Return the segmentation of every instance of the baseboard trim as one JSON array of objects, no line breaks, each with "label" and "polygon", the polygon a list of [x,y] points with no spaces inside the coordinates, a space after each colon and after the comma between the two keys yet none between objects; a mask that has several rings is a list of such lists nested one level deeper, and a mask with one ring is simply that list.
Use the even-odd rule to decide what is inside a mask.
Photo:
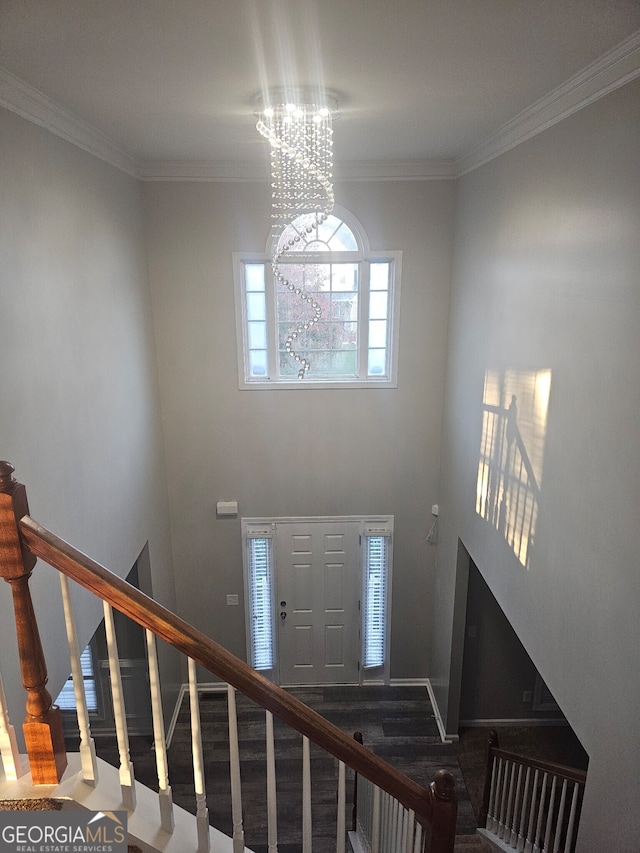
[{"label": "baseboard trim", "polygon": [[399,678],[395,679],[391,678],[389,682],[389,686],[419,686],[424,687],[428,686],[428,679],[424,678]]},{"label": "baseboard trim", "polygon": [[442,743],[448,743],[457,742],[459,738],[458,734],[447,734],[443,719],[440,711],[430,679],[426,679],[426,686],[433,709],[438,729]]},{"label": "baseboard trim", "polygon": [[475,727],[480,727],[531,726],[569,726],[569,722],[564,719],[550,718],[499,718],[495,719],[482,719],[460,720],[458,726],[470,728]]},{"label": "baseboard trim", "polygon": [[[431,683],[429,678],[398,678],[390,679],[389,686],[400,687],[420,686],[426,688],[433,710],[440,737],[443,743],[458,741],[458,734],[447,734]],[[177,722],[181,706],[185,695],[189,690],[189,684],[183,682],[180,686],[166,736],[166,748],[170,746]],[[199,694],[215,692],[226,692],[228,686],[219,682],[211,682],[207,683],[199,683],[196,688]],[[512,725],[512,722],[490,721],[468,721],[464,724],[469,726],[496,725]],[[553,724],[549,721],[548,725]]]},{"label": "baseboard trim", "polygon": [[[184,697],[189,691],[189,683],[182,683],[179,688],[174,708],[166,734],[166,749],[170,746],[177,722],[180,710]],[[226,692],[227,688],[226,684],[219,682],[206,682],[197,684],[197,691],[199,694],[215,692]]]}]

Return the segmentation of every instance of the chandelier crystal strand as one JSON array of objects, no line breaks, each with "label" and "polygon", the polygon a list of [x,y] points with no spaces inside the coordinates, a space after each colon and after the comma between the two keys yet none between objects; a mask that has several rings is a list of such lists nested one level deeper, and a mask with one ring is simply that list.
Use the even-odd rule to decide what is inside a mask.
[{"label": "chandelier crystal strand", "polygon": [[[306,103],[277,103],[263,110],[256,126],[259,133],[269,141],[271,146],[272,200],[272,217],[280,226],[279,235],[301,214],[314,213],[314,219],[306,228],[308,235],[328,218],[334,206],[334,196],[332,182],[332,141],[331,112],[329,108]],[[276,240],[277,248],[272,257],[272,268],[275,279],[303,302],[308,309],[309,318],[300,322],[289,334],[285,342],[285,351],[299,364],[298,379],[304,379],[311,366],[309,359],[302,356],[296,348],[297,339],[316,324],[322,316],[322,309],[316,301],[293,283],[281,272],[280,265],[282,259],[301,239],[296,233],[282,245]]]}]

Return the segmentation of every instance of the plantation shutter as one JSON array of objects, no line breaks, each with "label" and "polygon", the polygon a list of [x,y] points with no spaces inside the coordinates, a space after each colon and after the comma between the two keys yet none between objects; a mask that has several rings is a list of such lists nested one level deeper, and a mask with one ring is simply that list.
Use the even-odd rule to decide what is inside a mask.
[{"label": "plantation shutter", "polygon": [[[87,646],[80,656],[81,668],[84,684],[85,694],[88,711],[93,712],[97,711],[97,696],[92,653],[90,646]],[[69,676],[62,689],[56,698],[55,703],[61,710],[76,710],[76,705],[74,687],[72,676]]]},{"label": "plantation shutter", "polygon": [[389,548],[391,540],[391,533],[365,532],[364,539],[364,555],[365,559],[364,576],[364,654],[363,667],[368,668],[383,666],[385,662],[387,643],[387,590],[389,567]]},{"label": "plantation shutter", "polygon": [[272,569],[271,564],[272,540],[270,536],[248,534],[247,539],[248,559],[249,607],[251,656],[251,665],[257,670],[273,669],[274,664],[272,595]]}]

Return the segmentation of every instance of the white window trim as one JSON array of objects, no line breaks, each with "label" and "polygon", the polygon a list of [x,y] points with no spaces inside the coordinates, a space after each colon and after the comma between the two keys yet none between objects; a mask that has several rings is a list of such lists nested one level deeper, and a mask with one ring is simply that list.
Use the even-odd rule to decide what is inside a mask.
[{"label": "white window trim", "polygon": [[[359,570],[360,574],[360,649],[359,684],[390,684],[391,619],[392,599],[393,550],[394,515],[379,516],[340,516],[245,518],[241,519],[245,612],[245,621],[247,660],[251,664],[252,637],[251,632],[250,587],[247,539],[256,537],[273,538],[277,524],[315,522],[328,523],[359,522],[360,546]],[[389,537],[385,598],[386,602],[385,623],[385,648],[383,665],[378,667],[363,667],[364,655],[365,581],[366,540],[367,535],[380,535]],[[277,621],[276,581],[275,572],[277,557],[274,549],[271,554],[272,632],[272,646],[275,656],[273,670],[260,670],[262,674],[279,684],[279,659],[278,636],[276,629]]]},{"label": "white window trim", "polygon": [[[333,379],[307,377],[302,380],[281,380],[277,378],[277,354],[278,350],[275,293],[269,248],[263,253],[233,252],[233,266],[235,301],[239,390],[262,389],[298,390],[333,389],[397,388],[398,370],[400,296],[402,269],[402,251],[370,251],[361,227],[350,214],[336,209],[335,213],[353,230],[360,248],[355,252],[296,253],[290,261],[316,259],[321,263],[347,261],[356,261],[361,264],[359,304],[359,331],[360,339],[358,351],[360,378]],[[389,325],[389,342],[388,349],[389,369],[387,377],[379,378],[366,375],[366,362],[368,350],[368,325],[366,321],[369,289],[369,263],[390,261],[392,274]],[[269,337],[269,379],[259,379],[248,377],[248,350],[245,289],[243,263],[265,263],[267,324]]]}]

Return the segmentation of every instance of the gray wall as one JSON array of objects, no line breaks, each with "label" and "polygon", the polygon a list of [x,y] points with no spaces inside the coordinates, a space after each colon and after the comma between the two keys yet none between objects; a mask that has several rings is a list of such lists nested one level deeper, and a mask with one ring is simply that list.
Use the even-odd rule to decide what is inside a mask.
[{"label": "gray wall", "polygon": [[[37,520],[122,576],[126,575],[148,540],[154,596],[171,607],[174,603],[166,492],[161,455],[162,448],[140,189],[137,182],[55,136],[4,110],[0,110],[0,327],[2,355],[0,366],[0,457],[14,463],[17,478],[27,485],[31,513]],[[45,650],[66,648],[58,575],[54,570],[39,563],[33,574],[32,591]],[[10,590],[3,582],[0,589],[0,665],[16,729],[24,716],[24,695],[19,678]],[[98,601],[79,590],[74,595],[80,642],[86,644],[103,614]],[[57,652],[49,655],[50,689],[54,697],[69,673],[68,657]],[[164,655],[163,664],[168,695],[175,692],[178,671]]]},{"label": "gray wall", "polygon": [[[493,721],[490,725],[508,724],[512,720],[532,721],[555,720],[562,724],[564,718],[557,709],[537,710],[534,706],[537,671],[532,661],[475,565],[471,564],[469,575],[460,703],[460,724]],[[525,692],[530,693],[530,698],[524,699]]]},{"label": "gray wall", "polygon": [[349,390],[238,390],[232,251],[263,252],[270,229],[270,201],[267,184],[231,183],[150,183],[145,186],[150,271],[165,435],[177,593],[181,615],[244,658],[245,652],[244,608],[225,606],[226,593],[243,595],[240,520],[215,520],[216,500],[238,499],[241,517],[380,513],[395,515],[391,678],[426,677],[430,631],[427,606],[431,593],[433,551],[426,545],[431,505],[438,500],[439,453],[449,289],[454,187],[451,181],[430,182],[351,183],[336,186],[336,199],[364,225],[372,248],[403,250],[398,389]]},{"label": "gray wall", "polygon": [[[636,659],[640,642],[638,561],[640,334],[640,196],[640,83],[631,83],[463,178],[459,183],[442,463],[443,498],[431,675],[450,731],[455,732],[459,686],[448,675],[459,671],[460,638],[452,631],[457,567],[463,571],[465,545],[591,758],[579,850],[637,851],[637,804],[640,793],[640,739],[637,715],[640,699]],[[529,567],[524,568],[497,532],[475,512],[485,370],[551,371],[552,380],[546,432],[541,446],[542,478],[534,546]]]}]

